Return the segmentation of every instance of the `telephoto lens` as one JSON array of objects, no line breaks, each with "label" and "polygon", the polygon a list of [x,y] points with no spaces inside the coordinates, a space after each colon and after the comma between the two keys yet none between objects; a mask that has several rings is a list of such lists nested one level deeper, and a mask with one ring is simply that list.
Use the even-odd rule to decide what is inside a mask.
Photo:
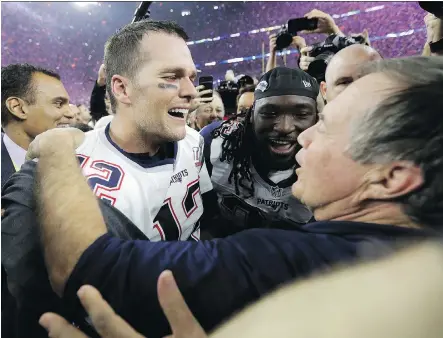
[{"label": "telephoto lens", "polygon": [[280,51],[290,46],[292,42],[292,35],[285,30],[284,30],[277,34],[276,39],[276,50]]}]

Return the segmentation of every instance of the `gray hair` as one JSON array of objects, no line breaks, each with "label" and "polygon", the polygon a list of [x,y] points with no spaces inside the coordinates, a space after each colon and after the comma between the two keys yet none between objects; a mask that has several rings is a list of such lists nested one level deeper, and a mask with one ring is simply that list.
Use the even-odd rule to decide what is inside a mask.
[{"label": "gray hair", "polygon": [[[134,78],[140,64],[144,59],[139,50],[141,41],[144,35],[150,32],[161,32],[179,37],[186,41],[188,37],[183,28],[174,22],[168,21],[143,20],[138,22],[132,23],[125,26],[109,38],[105,45],[105,52],[104,61],[106,72],[106,88],[109,95],[112,111],[115,115],[117,102],[112,92],[111,83],[112,76],[117,74],[131,78]],[[157,48],[155,45],[153,48]]]},{"label": "gray hair", "polygon": [[410,57],[406,58],[376,61],[364,66],[361,70],[360,77],[373,73],[383,73],[398,82],[399,86],[398,90],[383,101],[376,107],[360,117],[352,125],[350,145],[347,151],[355,161],[366,164],[377,163],[381,164],[399,160],[409,161],[421,168],[424,181],[422,186],[409,194],[398,199],[408,217],[419,224],[436,228],[443,226],[443,57]]}]

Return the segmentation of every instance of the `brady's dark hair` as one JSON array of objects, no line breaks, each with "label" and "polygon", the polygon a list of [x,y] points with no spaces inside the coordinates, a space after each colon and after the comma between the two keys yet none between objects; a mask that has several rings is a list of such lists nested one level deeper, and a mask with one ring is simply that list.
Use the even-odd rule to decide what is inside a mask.
[{"label": "brady's dark hair", "polygon": [[115,115],[117,101],[112,93],[111,82],[112,76],[117,74],[132,78],[134,77],[142,60],[142,56],[139,52],[140,43],[144,35],[150,32],[161,32],[179,37],[186,41],[188,36],[182,27],[171,21],[142,20],[134,23],[128,24],[118,31],[108,39],[105,45],[105,52],[104,61],[106,72],[106,88],[109,95],[112,110]]},{"label": "brady's dark hair", "polygon": [[[251,150],[254,145],[254,139],[251,118],[252,118],[253,106],[249,109],[245,110],[240,114],[231,117],[212,132],[212,137],[223,137],[222,147],[222,151],[220,159],[222,162],[232,163],[232,170],[227,181],[230,183],[234,180],[236,194],[240,196],[239,187],[240,186],[246,189],[250,195],[243,197],[247,198],[253,195],[254,191],[254,186],[250,170],[251,166]],[[242,119],[232,132],[224,133],[225,129],[232,126],[238,118]],[[250,185],[244,185],[246,180]]]},{"label": "brady's dark hair", "polygon": [[396,202],[400,203],[406,215],[417,224],[443,229],[443,75],[443,57],[409,57],[398,59],[389,59],[370,63],[362,67],[360,77],[373,73],[382,73],[398,83],[398,89],[391,95],[361,117],[356,118],[353,123],[350,144],[347,151],[355,161],[366,164],[373,163],[388,163],[394,161],[409,161],[421,169],[424,181],[422,186],[404,196],[397,198]]},{"label": "brady's dark hair", "polygon": [[5,126],[12,120],[17,118],[12,114],[10,112],[6,106],[6,100],[10,97],[17,97],[23,99],[27,104],[31,104],[35,103],[35,87],[33,86],[32,77],[34,73],[42,73],[60,80],[59,74],[45,68],[35,66],[26,63],[22,64],[12,64],[1,68],[1,125]]}]

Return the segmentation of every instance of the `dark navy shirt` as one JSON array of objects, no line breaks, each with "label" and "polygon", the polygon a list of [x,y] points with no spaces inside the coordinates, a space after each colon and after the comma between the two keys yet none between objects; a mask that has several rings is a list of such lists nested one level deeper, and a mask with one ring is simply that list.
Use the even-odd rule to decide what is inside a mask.
[{"label": "dark navy shirt", "polygon": [[297,230],[257,229],[247,230],[223,239],[195,242],[164,242],[128,241],[106,235],[99,238],[84,252],[69,279],[64,294],[64,304],[81,312],[76,293],[81,285],[88,284],[97,287],[111,306],[139,332],[149,337],[162,337],[169,333],[169,326],[160,308],[157,296],[157,280],[161,272],[167,269],[172,271],[189,307],[205,330],[210,330],[237,311],[287,282],[305,277],[339,263],[349,262],[359,257],[362,243],[377,243],[389,246],[403,240],[415,240],[434,235],[423,230],[365,223],[337,222],[314,222]]}]

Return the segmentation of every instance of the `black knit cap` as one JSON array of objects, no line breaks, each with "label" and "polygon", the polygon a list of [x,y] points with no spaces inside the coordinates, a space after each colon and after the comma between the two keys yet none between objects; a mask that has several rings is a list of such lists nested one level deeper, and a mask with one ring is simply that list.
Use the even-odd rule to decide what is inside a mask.
[{"label": "black knit cap", "polygon": [[319,86],[315,78],[312,77],[308,74],[300,69],[281,67],[276,67],[266,73],[261,77],[254,93],[254,98],[256,100],[266,97],[288,95],[296,95],[308,97],[316,100],[319,93]]}]

